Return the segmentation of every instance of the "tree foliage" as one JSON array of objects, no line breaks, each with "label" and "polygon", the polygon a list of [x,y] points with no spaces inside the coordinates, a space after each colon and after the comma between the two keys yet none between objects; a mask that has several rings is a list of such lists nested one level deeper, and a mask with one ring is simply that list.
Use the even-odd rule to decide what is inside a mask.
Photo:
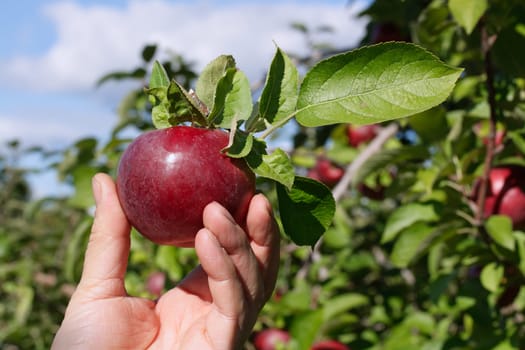
[{"label": "tree foliage", "polygon": [[[271,136],[292,139],[294,147],[288,152],[296,172],[307,177],[320,159],[327,159],[345,175],[329,186],[337,203],[333,222],[314,248],[298,246],[283,234],[281,264],[276,291],[261,313],[254,332],[273,327],[287,330],[292,336],[291,349],[307,349],[319,339],[335,339],[354,349],[519,349],[525,347],[525,232],[506,216],[483,210],[491,194],[490,169],[497,167],[525,167],[525,4],[520,0],[374,0],[362,14],[371,20],[360,46],[393,40],[413,42],[449,65],[463,68],[461,78],[445,102],[410,117],[388,121],[378,115],[379,131],[374,139],[353,147],[348,140],[349,123],[341,122],[326,126],[305,126],[297,124],[293,135],[276,132]],[[0,156],[0,299],[0,343],[4,348],[48,349],[81,270],[82,257],[92,219],[91,176],[100,170],[114,176],[119,157],[130,140],[128,135],[153,128],[151,121],[152,106],[144,89],[159,49],[150,44],[142,51],[143,65],[130,70],[111,73],[101,78],[100,83],[116,79],[136,79],[138,87],[120,101],[117,120],[108,141],[86,138],[57,153],[39,149],[27,149],[13,141]],[[133,231],[126,286],[129,294],[156,297],[147,289],[147,277],[159,272],[166,275],[165,289],[170,288],[198,263],[193,250],[154,245]],[[63,198],[33,199],[27,179],[33,172],[47,170],[23,168],[19,159],[35,153],[58,160],[50,165],[60,179],[70,184],[74,193]],[[292,28],[304,34],[311,45],[311,54],[303,57],[288,51],[287,56],[304,71],[338,52],[326,43],[312,42],[308,23],[294,23]],[[191,64],[176,54],[160,64],[186,91],[195,86],[197,75]],[[271,182],[261,178],[258,184],[278,208],[277,191]],[[281,117],[267,102],[265,111],[277,122]],[[265,91],[261,100],[264,104],[271,91]],[[280,72],[277,60],[274,74]]]}]

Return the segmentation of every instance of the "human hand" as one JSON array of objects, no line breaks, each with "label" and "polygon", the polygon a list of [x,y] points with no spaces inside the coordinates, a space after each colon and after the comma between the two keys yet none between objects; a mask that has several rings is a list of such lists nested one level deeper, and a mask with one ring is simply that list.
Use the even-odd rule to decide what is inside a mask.
[{"label": "human hand", "polygon": [[120,206],[113,181],[108,175],[98,174],[93,178],[93,190],[97,208],[85,258],[81,280],[68,305],[63,322],[55,337],[52,349],[215,349],[239,349],[247,339],[262,307],[273,291],[279,263],[279,234],[267,199],[259,194],[253,197],[249,208],[245,230],[238,226],[228,212],[217,203],[208,204],[203,213],[204,228],[196,234],[195,248],[201,264],[174,288],[162,295],[157,302],[127,295],[124,285],[124,279],[130,247],[130,226]]}]

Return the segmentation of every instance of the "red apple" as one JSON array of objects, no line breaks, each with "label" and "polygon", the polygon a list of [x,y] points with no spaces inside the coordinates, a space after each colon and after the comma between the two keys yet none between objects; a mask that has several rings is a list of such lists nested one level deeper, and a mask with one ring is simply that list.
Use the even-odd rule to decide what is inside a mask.
[{"label": "red apple", "polygon": [[525,229],[525,167],[512,165],[508,166],[502,166],[491,169],[489,176],[489,181],[487,195],[484,210],[485,217],[496,214],[505,215],[511,218],[514,229]]},{"label": "red apple", "polygon": [[377,125],[370,125],[356,126],[350,125],[347,127],[347,131],[348,143],[353,147],[358,147],[360,144],[365,143],[370,141],[377,135],[378,129]]},{"label": "red apple", "polygon": [[328,159],[321,157],[317,161],[315,166],[308,171],[307,176],[323,183],[330,188],[333,187],[340,181],[344,174],[344,169],[338,166]]},{"label": "red apple", "polygon": [[372,187],[367,185],[363,183],[362,183],[357,186],[358,190],[363,196],[373,200],[378,200],[376,201],[383,200],[385,197],[385,188],[382,186],[378,184],[376,187]]},{"label": "red apple", "polygon": [[146,284],[147,291],[151,294],[156,296],[159,297],[164,289],[165,285],[166,277],[165,273],[158,271],[160,272],[155,272],[149,275]]},{"label": "red apple", "polygon": [[259,332],[255,335],[253,343],[256,349],[257,350],[274,350],[278,349],[278,345],[286,345],[290,341],[290,337],[289,333],[284,330],[279,329],[275,328],[269,328]]},{"label": "red apple", "polygon": [[310,350],[350,350],[347,346],[337,341],[333,340],[322,340],[324,341],[319,341],[313,344],[313,345]]},{"label": "red apple", "polygon": [[225,207],[239,224],[244,224],[249,202],[255,191],[255,176],[242,159],[232,159],[220,151],[228,145],[228,133],[218,129],[208,129],[185,126],[176,126],[169,128],[151,131],[142,134],[129,145],[123,154],[118,167],[117,188],[122,207],[130,223],[143,235],[155,243],[187,247],[193,247],[196,233],[203,227],[202,214],[204,207],[211,202],[216,201]]},{"label": "red apple", "polygon": [[371,35],[371,42],[374,44],[391,41],[409,41],[409,39],[403,34],[398,26],[394,23],[388,22],[383,23],[379,23],[374,26]]}]

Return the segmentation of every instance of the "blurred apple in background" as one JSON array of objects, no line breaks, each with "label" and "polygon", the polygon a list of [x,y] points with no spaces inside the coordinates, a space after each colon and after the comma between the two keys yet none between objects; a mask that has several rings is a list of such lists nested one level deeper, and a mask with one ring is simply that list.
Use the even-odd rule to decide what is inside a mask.
[{"label": "blurred apple in background", "polygon": [[314,344],[311,348],[311,350],[350,350],[350,348],[343,344],[337,341],[333,340],[324,340],[314,343]]},{"label": "blurred apple in background", "polygon": [[149,293],[158,297],[161,295],[164,289],[166,280],[166,276],[165,273],[161,272],[153,272],[155,273],[150,274],[147,280],[146,284],[146,288]]},{"label": "blurred apple in background", "polygon": [[379,126],[375,125],[368,125],[358,126],[350,125],[347,127],[347,131],[348,143],[353,147],[357,147],[363,143],[371,141],[377,134]]},{"label": "blurred apple in background", "polygon": [[[508,166],[499,166],[492,169],[489,174],[489,181],[484,210],[485,217],[492,215],[507,215],[512,221],[514,229],[525,229],[525,167],[514,165]],[[474,198],[478,198],[479,188],[479,181],[474,188]]]},{"label": "blurred apple in background", "polygon": [[253,341],[256,350],[278,350],[280,346],[284,346],[289,342],[291,338],[288,332],[284,330],[276,328],[270,328],[257,332]]},{"label": "blurred apple in background", "polygon": [[325,157],[319,157],[316,162],[315,166],[308,171],[307,176],[313,179],[324,183],[327,187],[332,188],[340,181],[344,174],[344,169]]}]

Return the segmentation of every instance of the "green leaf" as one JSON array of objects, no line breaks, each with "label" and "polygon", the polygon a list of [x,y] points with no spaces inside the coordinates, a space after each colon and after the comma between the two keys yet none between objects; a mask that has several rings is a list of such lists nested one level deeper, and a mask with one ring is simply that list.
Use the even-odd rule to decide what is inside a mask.
[{"label": "green leaf", "polygon": [[169,104],[163,103],[165,104],[160,104],[152,107],[152,120],[153,124],[156,129],[161,129],[169,127],[173,125],[170,122]]},{"label": "green leaf", "polygon": [[149,86],[150,89],[155,88],[167,88],[170,84],[170,79],[164,67],[160,62],[156,61],[155,61],[153,65],[152,71],[150,79]]},{"label": "green leaf", "polygon": [[419,311],[414,311],[405,319],[404,324],[415,330],[416,330],[425,334],[431,336],[435,334],[436,324],[434,317],[428,313],[423,312]]},{"label": "green leaf", "polygon": [[180,85],[176,81],[172,80],[167,87],[163,86],[154,87],[144,90],[148,95],[153,98],[152,119],[154,126],[158,129],[164,128],[180,124],[184,122],[192,122],[204,126],[208,126],[207,121],[193,96]]},{"label": "green leaf", "polygon": [[356,308],[362,306],[367,305],[369,301],[368,297],[362,294],[354,293],[348,293],[341,295],[332,297],[324,304],[323,311],[324,322],[328,322],[332,320],[335,316],[348,312],[348,310]]},{"label": "green leaf", "polygon": [[73,170],[72,174],[75,191],[74,195],[69,198],[69,204],[75,207],[86,209],[94,205],[94,200],[92,194],[92,177],[97,173],[98,169],[88,165],[80,165]]},{"label": "green leaf", "polygon": [[230,68],[235,68],[236,64],[234,58],[230,55],[221,55],[209,63],[204,69],[197,80],[196,87],[196,93],[199,99],[207,106],[208,110],[212,109],[214,105],[214,102],[217,85],[221,79]]},{"label": "green leaf", "polygon": [[177,260],[177,255],[178,251],[177,247],[164,245],[158,246],[158,249],[155,258],[155,262],[157,266],[168,273],[170,279],[175,280],[180,280],[183,276],[183,272],[181,267]]},{"label": "green leaf", "polygon": [[499,245],[511,251],[515,251],[515,241],[513,235],[512,221],[508,216],[500,215],[493,215],[488,218],[484,225],[487,232],[494,241]]},{"label": "green leaf", "polygon": [[85,241],[87,241],[93,221],[92,217],[86,216],[76,227],[72,234],[66,250],[65,258],[63,262],[64,272],[64,277],[70,282],[77,282],[82,267],[83,251],[85,248]]},{"label": "green leaf", "polygon": [[108,81],[112,80],[135,79],[141,79],[145,77],[147,72],[144,68],[138,68],[134,70],[129,72],[125,71],[119,71],[110,73],[101,77],[96,83],[96,87],[100,86]]},{"label": "green leaf", "polygon": [[520,231],[518,231],[515,233],[517,249],[519,258],[518,266],[522,274],[525,274],[525,233]]},{"label": "green leaf", "polygon": [[171,125],[176,125],[182,123],[180,122],[189,121],[204,126],[208,126],[206,119],[198,105],[198,104],[194,96],[187,91],[184,87],[174,80],[172,80],[168,88],[168,97],[170,104],[170,112],[172,115],[170,118]]},{"label": "green leaf", "polygon": [[296,118],[301,125],[313,127],[338,123],[369,124],[396,119],[422,112],[443,102],[451,92],[462,70],[446,65],[431,53],[416,45],[397,42],[390,42],[362,48],[334,56],[320,62],[308,72],[300,88]]},{"label": "green leaf", "polygon": [[431,204],[409,203],[398,208],[388,217],[381,241],[381,243],[386,243],[396,238],[397,235],[403,230],[418,222],[434,222],[439,218],[436,212],[435,206]]},{"label": "green leaf", "polygon": [[18,299],[16,306],[13,322],[19,325],[24,325],[29,317],[30,316],[34,300],[34,290],[29,286],[17,286],[16,292]]},{"label": "green leaf", "polygon": [[449,0],[448,4],[450,11],[455,19],[465,30],[470,35],[477,24],[479,20],[488,8],[488,0]]},{"label": "green leaf", "polygon": [[289,116],[295,111],[298,95],[298,73],[297,69],[290,59],[283,51],[278,48],[272,61],[265,85],[260,98],[259,105],[259,116],[266,120],[271,124],[276,123]]},{"label": "green leaf", "polygon": [[295,172],[292,162],[286,153],[279,148],[275,149],[271,154],[266,154],[266,142],[254,138],[252,148],[249,153],[245,158],[248,165],[257,175],[277,181],[286,187],[291,188],[294,182]]},{"label": "green leaf", "polygon": [[142,53],[142,57],[145,63],[152,61],[151,60],[155,55],[157,48],[157,46],[155,45],[147,45],[143,48]]},{"label": "green leaf", "polygon": [[312,291],[310,286],[304,280],[300,280],[295,284],[294,288],[288,291],[284,294],[279,302],[279,306],[286,310],[289,310],[289,312],[297,313],[303,311],[309,310],[311,305],[312,295]]},{"label": "green leaf", "polygon": [[249,118],[251,114],[253,106],[251,91],[248,79],[243,72],[235,69],[229,69],[223,77],[218,81],[213,108],[208,117],[208,123],[224,128],[230,128],[233,122],[243,121]]},{"label": "green leaf", "polygon": [[494,262],[493,262],[486,265],[482,270],[480,274],[480,281],[484,288],[491,292],[495,292],[498,290],[499,286],[504,274],[504,267]]},{"label": "green leaf", "polygon": [[407,267],[414,257],[421,251],[421,247],[427,237],[429,237],[433,231],[433,227],[430,226],[423,222],[417,222],[404,230],[399,234],[399,238],[396,241],[390,256],[391,261],[393,265],[400,268]]},{"label": "green leaf", "polygon": [[294,316],[292,323],[290,327],[290,332],[293,339],[297,341],[299,349],[309,349],[316,338],[323,324],[323,309],[318,309],[316,310],[303,312],[298,314]]},{"label": "green leaf", "polygon": [[519,132],[515,131],[512,131],[507,134],[507,135],[509,139],[511,139],[514,144],[519,151],[520,153],[525,154],[525,139]]},{"label": "green leaf", "polygon": [[253,147],[254,139],[253,134],[247,133],[236,129],[231,145],[225,149],[227,155],[233,158],[242,158],[247,156],[251,151]]},{"label": "green leaf", "polygon": [[436,107],[412,116],[408,120],[409,124],[422,140],[428,143],[439,141],[445,138],[449,131],[446,121],[446,111],[444,108]]},{"label": "green leaf", "polygon": [[296,176],[291,190],[277,182],[277,192],[279,211],[281,220],[285,233],[298,245],[308,245],[313,246],[331,224],[335,211],[335,202],[331,192],[326,186],[321,183],[309,178]]}]

